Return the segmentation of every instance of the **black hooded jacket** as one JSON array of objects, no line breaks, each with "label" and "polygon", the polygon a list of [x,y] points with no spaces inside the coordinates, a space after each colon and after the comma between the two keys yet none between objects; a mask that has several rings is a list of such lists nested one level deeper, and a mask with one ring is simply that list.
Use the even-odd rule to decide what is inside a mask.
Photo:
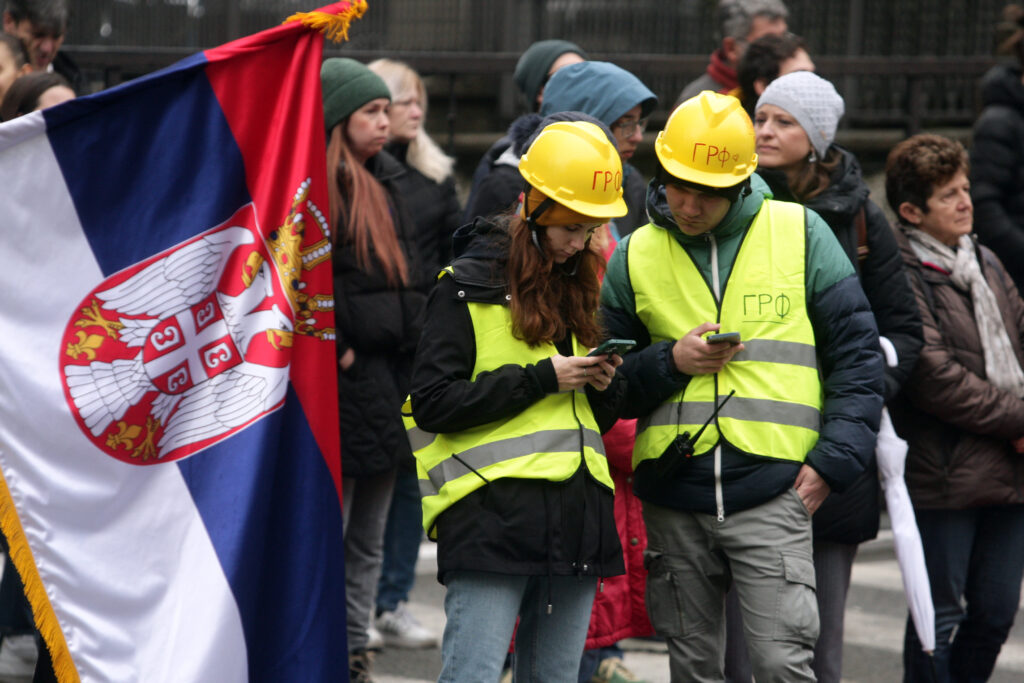
[{"label": "black hooded jacket", "polygon": [[1024,184],[1024,86],[1021,67],[1001,65],[990,70],[983,79],[981,89],[984,109],[975,124],[970,154],[971,170],[971,192],[974,205],[974,229],[980,241],[996,253],[1019,288],[1024,288],[1024,192],[1020,192]]},{"label": "black hooded jacket", "polygon": [[464,222],[471,222],[478,217],[487,217],[502,213],[514,207],[524,187],[524,180],[518,170],[518,160],[522,153],[525,145],[543,119],[539,114],[531,113],[519,117],[513,121],[505,135],[490,148],[478,165],[473,178],[473,183],[464,213]]},{"label": "black hooded jacket", "polygon": [[[897,351],[898,366],[885,368],[885,399],[889,400],[895,397],[915,366],[922,344],[921,322],[914,294],[904,268],[895,236],[882,210],[868,198],[869,190],[863,180],[860,166],[853,154],[838,146],[834,146],[841,154],[840,163],[832,174],[828,188],[805,203],[825,220],[832,229],[857,272],[881,335],[889,339]],[[845,543],[858,543],[876,536],[879,519],[877,470],[872,460],[872,466],[844,493],[832,492],[813,517],[815,539]],[[758,173],[771,187],[777,198],[794,201],[782,173],[768,169],[759,169]],[[862,208],[864,212],[867,253],[862,258],[858,256],[859,239],[856,221]]]},{"label": "black hooded jacket", "polygon": [[[625,571],[614,520],[612,491],[596,481],[583,465],[565,482],[508,478],[496,479],[447,508],[437,519],[438,577],[443,584],[447,571],[472,570],[517,575],[578,575],[615,576]],[[424,330],[417,351],[411,389],[413,415],[419,427],[433,433],[451,433],[520,412],[548,394],[558,392],[558,380],[550,358],[533,365],[508,364],[471,378],[475,362],[475,339],[468,301],[507,305],[506,253],[508,239],[504,221],[479,220],[458,230],[453,241],[455,277],[440,277],[430,296]],[[587,398],[602,431],[609,429],[616,419],[626,383],[618,376],[604,393],[586,387]],[[555,345],[562,354],[570,354],[567,339]]]},{"label": "black hooded jacket", "polygon": [[[511,125],[507,133],[489,149],[479,163],[473,177],[473,183],[464,214],[464,221],[471,222],[476,218],[493,216],[514,208],[524,187],[524,180],[518,169],[518,161],[543,118],[535,113],[519,117]],[[614,220],[619,239],[648,222],[646,210],[646,181],[638,170],[629,163],[623,163],[623,197],[627,205],[628,214]]]},{"label": "black hooded jacket", "polygon": [[407,163],[408,143],[390,143],[384,149],[404,166],[405,172],[399,179],[403,207],[415,225],[416,254],[419,260],[428,271],[434,272],[451,260],[451,237],[460,224],[460,209],[453,175],[438,183]]}]

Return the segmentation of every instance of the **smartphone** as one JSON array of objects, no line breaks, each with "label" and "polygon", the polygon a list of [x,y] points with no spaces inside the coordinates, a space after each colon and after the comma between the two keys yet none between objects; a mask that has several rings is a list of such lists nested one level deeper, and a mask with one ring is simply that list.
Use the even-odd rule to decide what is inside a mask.
[{"label": "smartphone", "polygon": [[727,332],[725,333],[718,333],[709,335],[706,339],[707,343],[712,344],[725,342],[734,345],[741,343],[741,337],[739,332]]},{"label": "smartphone", "polygon": [[630,339],[607,339],[587,355],[590,356],[595,356],[607,354],[614,354],[623,355],[636,346],[637,341]]}]

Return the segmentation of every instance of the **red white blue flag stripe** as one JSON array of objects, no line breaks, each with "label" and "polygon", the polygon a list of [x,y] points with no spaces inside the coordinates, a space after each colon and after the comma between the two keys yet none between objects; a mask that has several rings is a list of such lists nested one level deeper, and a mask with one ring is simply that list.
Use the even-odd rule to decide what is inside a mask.
[{"label": "red white blue flag stripe", "polygon": [[[296,22],[201,53],[153,75],[0,125],[0,254],[0,522],[61,681],[335,681],[347,679],[340,470],[323,124],[319,77],[323,37]],[[323,13],[348,13],[348,3],[336,3]]]}]

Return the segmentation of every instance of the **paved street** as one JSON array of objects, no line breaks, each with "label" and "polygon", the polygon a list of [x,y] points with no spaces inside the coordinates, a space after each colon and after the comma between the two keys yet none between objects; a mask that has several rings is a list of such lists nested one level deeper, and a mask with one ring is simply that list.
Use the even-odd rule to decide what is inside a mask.
[{"label": "paved street", "polygon": [[[846,645],[844,649],[844,681],[851,683],[895,683],[902,679],[901,655],[906,605],[899,571],[893,552],[890,532],[883,530],[878,539],[862,546],[853,570],[852,586],[846,614]],[[375,680],[379,683],[417,683],[434,680],[439,670],[439,653],[437,649],[418,651],[387,649],[377,659]],[[425,542],[421,549],[417,581],[409,608],[424,624],[440,634],[444,626],[443,603],[444,590],[435,579],[434,545]],[[626,662],[631,669],[650,683],[663,683],[669,681],[667,658],[663,646],[642,641],[626,641]],[[1001,654],[992,683],[1017,683],[1024,679],[1024,627],[1019,613],[1015,627]]]}]

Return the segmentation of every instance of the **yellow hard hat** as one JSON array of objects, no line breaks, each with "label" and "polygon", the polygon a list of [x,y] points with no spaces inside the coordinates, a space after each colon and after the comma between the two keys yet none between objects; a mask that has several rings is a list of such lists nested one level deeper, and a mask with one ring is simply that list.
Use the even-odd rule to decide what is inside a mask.
[{"label": "yellow hard hat", "polygon": [[550,124],[543,129],[520,159],[519,170],[524,179],[534,188],[563,206],[583,216],[601,220],[624,216],[628,210],[623,197],[621,160],[615,147],[598,125],[584,121],[565,121]]},{"label": "yellow hard hat", "polygon": [[656,154],[662,166],[670,175],[692,183],[718,188],[731,187],[747,179],[756,170],[755,136],[751,120],[736,97],[704,91],[679,105],[671,114],[663,130],[658,134],[655,144]]}]

